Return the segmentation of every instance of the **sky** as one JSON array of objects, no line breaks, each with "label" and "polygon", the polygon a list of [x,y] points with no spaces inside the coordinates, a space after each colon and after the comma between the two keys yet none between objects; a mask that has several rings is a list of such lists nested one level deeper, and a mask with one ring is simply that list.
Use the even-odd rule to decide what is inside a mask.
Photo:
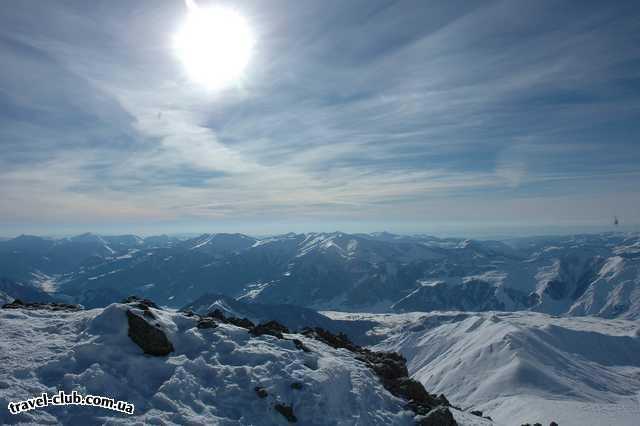
[{"label": "sky", "polygon": [[182,0],[101,0],[55,1],[24,0],[0,4],[0,234],[132,233],[241,232],[256,234],[329,230],[448,234],[512,234],[611,230],[614,214],[626,229],[640,224],[640,1],[380,1],[376,0],[324,1],[197,1],[199,6],[224,5],[246,18],[256,41],[247,68],[231,85],[213,91],[190,79],[171,42],[188,12]]}]

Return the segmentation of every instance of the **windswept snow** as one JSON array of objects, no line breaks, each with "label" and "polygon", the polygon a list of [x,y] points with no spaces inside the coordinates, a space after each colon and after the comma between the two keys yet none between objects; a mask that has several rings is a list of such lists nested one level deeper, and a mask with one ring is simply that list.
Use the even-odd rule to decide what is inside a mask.
[{"label": "windswept snow", "polygon": [[[336,350],[315,340],[296,335],[312,351],[308,353],[297,349],[291,340],[281,340],[271,336],[252,337],[246,330],[225,323],[213,329],[197,329],[195,319],[173,311],[152,310],[176,349],[167,357],[149,357],[127,335],[126,305],[114,304],[104,309],[71,312],[0,310],[0,423],[59,424],[158,424],[283,425],[288,423],[273,407],[277,401],[292,406],[300,424],[311,425],[408,425],[413,423],[413,413],[404,408],[406,402],[389,394],[371,370],[344,349]],[[134,417],[85,406],[48,407],[13,416],[6,409],[8,403],[33,397],[45,392],[54,393],[60,390],[108,396],[135,404]],[[259,398],[254,390],[256,386],[263,386],[269,394],[265,399]],[[292,389],[292,382],[302,383],[302,389]]]}]

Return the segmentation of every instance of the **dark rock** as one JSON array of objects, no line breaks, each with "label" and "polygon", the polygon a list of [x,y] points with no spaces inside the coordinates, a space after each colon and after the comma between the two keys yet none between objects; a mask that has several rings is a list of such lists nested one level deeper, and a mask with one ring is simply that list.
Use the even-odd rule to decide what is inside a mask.
[{"label": "dark rock", "polygon": [[274,320],[267,322],[263,324],[261,324],[262,326],[270,328],[270,329],[278,331],[282,333],[288,333],[290,332],[288,328]]},{"label": "dark rock", "polygon": [[542,426],[542,424],[538,422],[536,424],[535,422],[533,426]]},{"label": "dark rock", "polygon": [[435,398],[435,402],[439,405],[442,405],[450,407],[451,405],[447,398],[446,398],[444,394],[441,394]]},{"label": "dark rock", "polygon": [[215,310],[208,312],[205,317],[212,318],[219,321],[223,323],[230,324],[243,328],[248,329],[255,327],[255,324],[248,319],[247,318],[225,317],[224,313],[219,309],[215,309]]},{"label": "dark rock", "polygon": [[156,319],[155,313],[154,315],[153,312],[149,310],[148,306],[147,309],[143,311],[143,316],[147,318],[154,319]]},{"label": "dark rock", "polygon": [[280,339],[284,339],[282,333],[289,333],[289,330],[284,326],[275,321],[270,321],[265,323],[260,324],[250,329],[250,333],[255,336],[260,336],[265,334],[274,336]]},{"label": "dark rock", "polygon": [[319,327],[313,328],[306,328],[301,332],[306,336],[311,337],[321,341],[330,346],[337,349],[344,348],[356,353],[362,349],[360,347],[352,343],[344,333],[339,333],[336,335]]},{"label": "dark rock", "polygon": [[436,406],[433,397],[426,391],[421,383],[413,379],[406,377],[392,380],[387,380],[385,387],[394,395],[410,401],[413,401],[425,405],[430,408]]},{"label": "dark rock", "polygon": [[366,349],[360,351],[359,355],[356,358],[368,364],[376,373],[380,377],[384,380],[395,379],[404,377],[408,377],[408,371],[406,367],[406,360],[401,354],[390,352],[374,352]]},{"label": "dark rock", "polygon": [[488,420],[493,421],[492,417],[490,416],[484,416],[483,418]]},{"label": "dark rock", "polygon": [[559,426],[557,425],[559,424],[554,421],[552,421],[549,426]]},{"label": "dark rock", "polygon": [[242,328],[249,329],[255,327],[254,323],[249,320],[250,319],[244,318],[241,319],[233,317],[228,317],[230,318],[226,318],[225,322]]},{"label": "dark rock", "polygon": [[19,299],[15,299],[13,302],[5,304],[1,307],[4,309],[16,309],[39,310],[64,311],[76,311],[83,310],[83,307],[80,305],[63,303],[49,302],[44,303],[34,302],[24,302]]},{"label": "dark rock", "polygon": [[163,330],[158,326],[150,323],[142,317],[133,313],[127,309],[128,327],[128,336],[147,354],[157,356],[165,356],[174,351],[174,347],[167,337]]},{"label": "dark rock", "polygon": [[197,324],[197,328],[202,329],[208,329],[217,327],[219,325],[211,318],[209,318],[205,317],[198,320]]},{"label": "dark rock", "polygon": [[454,418],[451,412],[448,408],[443,406],[439,406],[430,411],[427,415],[418,420],[417,424],[421,426],[457,426],[457,423]]},{"label": "dark rock", "polygon": [[215,309],[215,310],[208,313],[207,316],[217,319],[221,321],[225,321],[225,317],[223,313],[220,309]]},{"label": "dark rock", "polygon": [[215,309],[215,310],[208,312],[205,317],[214,319],[220,322],[233,325],[250,330],[255,327],[255,324],[247,318],[225,317],[224,313],[219,309]]},{"label": "dark rock", "polygon": [[195,315],[191,310],[187,310],[182,312],[184,316],[189,317],[194,317]]},{"label": "dark rock", "polygon": [[292,340],[296,348],[305,352],[311,352],[311,351],[303,342],[298,339],[294,339]]},{"label": "dark rock", "polygon": [[472,410],[474,411],[470,411],[470,414],[481,417],[483,416],[483,412],[479,410]]},{"label": "dark rock", "polygon": [[256,386],[254,389],[256,393],[259,398],[265,398],[268,396],[268,392],[267,391],[264,387]]},{"label": "dark rock", "polygon": [[291,388],[297,390],[301,390],[303,388],[303,384],[299,382],[294,382],[290,384]]},{"label": "dark rock", "polygon": [[422,416],[426,415],[431,411],[432,407],[422,404],[416,401],[411,400],[406,404],[405,408],[406,408],[412,411],[417,415],[422,415]]},{"label": "dark rock", "polygon": [[297,422],[297,419],[293,412],[293,408],[290,406],[283,404],[277,403],[279,404],[275,404],[274,408],[287,419],[290,423],[294,423]]},{"label": "dark rock", "polygon": [[159,307],[152,301],[148,299],[143,299],[132,295],[122,300],[121,303],[126,304],[133,304],[137,307],[143,310],[147,310],[149,308],[153,308],[158,309]]}]

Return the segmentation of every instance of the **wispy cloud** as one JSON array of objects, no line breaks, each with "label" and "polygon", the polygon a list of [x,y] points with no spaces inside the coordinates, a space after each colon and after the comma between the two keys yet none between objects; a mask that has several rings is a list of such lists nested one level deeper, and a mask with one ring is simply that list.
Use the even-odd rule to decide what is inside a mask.
[{"label": "wispy cloud", "polygon": [[[257,36],[256,54],[241,82],[223,92],[209,93],[188,81],[169,44],[184,9],[180,2],[112,2],[90,6],[78,1],[59,5],[25,2],[1,18],[0,47],[4,67],[0,77],[0,180],[3,202],[0,208],[0,223],[55,223],[60,220],[88,223],[162,221],[227,221],[293,218],[329,223],[370,219],[379,222],[430,221],[551,220],[573,214],[595,222],[610,214],[598,199],[638,209],[640,202],[636,169],[640,154],[635,136],[640,129],[640,54],[636,5],[500,1],[479,3],[362,2],[312,4],[233,2],[253,25]],[[567,211],[554,209],[560,196]]]}]

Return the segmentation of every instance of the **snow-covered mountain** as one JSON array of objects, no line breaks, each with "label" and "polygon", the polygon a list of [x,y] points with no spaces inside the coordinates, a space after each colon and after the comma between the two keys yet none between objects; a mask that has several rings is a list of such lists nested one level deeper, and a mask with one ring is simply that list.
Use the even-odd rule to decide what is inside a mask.
[{"label": "snow-covered mountain", "polygon": [[377,322],[372,332],[382,340],[372,349],[399,352],[405,356],[410,374],[428,389],[446,394],[453,403],[470,410],[479,410],[493,418],[498,425],[542,424],[547,425],[554,421],[563,426],[637,425],[640,417],[640,321],[610,320],[593,317],[562,318],[534,312],[505,313],[501,312],[470,313],[454,312],[392,314],[353,314],[326,312],[333,319]]},{"label": "snow-covered mountain", "polygon": [[55,300],[50,294],[38,288],[28,284],[18,283],[4,278],[0,278],[0,296],[1,300],[0,303],[7,303],[12,301],[15,299],[19,299],[28,300],[34,302],[51,302]]},{"label": "snow-covered mountain", "polygon": [[[328,336],[336,342],[329,343],[312,333],[299,334],[234,325],[222,316],[205,318],[156,307],[151,303],[131,301],[93,310],[51,310],[41,306],[36,309],[20,306],[10,309],[0,309],[0,424],[159,424],[282,425],[294,422],[307,425],[409,425],[418,423],[428,425],[454,425],[454,416],[460,426],[489,425],[490,421],[443,405],[432,408],[426,418],[409,407],[406,399],[389,390],[389,383],[415,383],[405,377],[391,376],[399,358],[378,358],[373,352],[357,352],[339,346],[343,340],[338,336]],[[55,394],[62,390],[87,395],[106,396],[135,405],[134,415],[121,414],[101,408],[85,406],[51,406],[14,415],[5,410],[9,403],[37,397],[44,393]],[[435,415],[444,416],[450,413],[451,422],[432,421]],[[372,364],[367,357],[386,364]],[[433,401],[446,401],[439,397]]]},{"label": "snow-covered mountain", "polygon": [[530,310],[554,314],[597,315],[609,318],[640,318],[640,236],[636,234],[606,234],[512,239],[503,241],[482,241],[424,236],[400,236],[387,233],[354,234],[334,233],[288,234],[266,238],[255,238],[239,234],[207,234],[184,240],[155,237],[141,239],[132,236],[102,237],[90,234],[63,240],[48,240],[25,236],[0,243],[0,275],[21,282],[45,283],[63,299],[76,301],[90,307],[103,306],[131,294],[140,294],[172,307],[180,307],[206,294],[220,294],[248,302],[297,305],[318,309],[373,312],[404,312],[440,310],[501,311]]},{"label": "snow-covered mountain", "polygon": [[176,239],[167,237],[161,241],[161,237],[153,237],[145,239],[132,235],[112,236],[101,236],[89,233],[73,237],[56,239],[27,235],[23,235],[9,240],[0,240],[0,276],[18,281],[31,281],[34,273],[50,275],[62,275],[75,272],[86,265],[94,265],[109,259],[142,249],[157,246],[167,247],[175,243]]}]

